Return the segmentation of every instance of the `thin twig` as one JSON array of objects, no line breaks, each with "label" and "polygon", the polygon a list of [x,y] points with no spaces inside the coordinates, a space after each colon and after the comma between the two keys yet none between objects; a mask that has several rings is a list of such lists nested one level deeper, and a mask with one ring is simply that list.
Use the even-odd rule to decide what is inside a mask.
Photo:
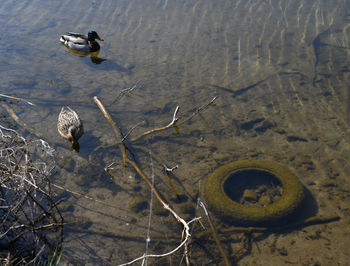
[{"label": "thin twig", "polygon": [[86,195],[80,193],[66,188],[56,184],[53,184],[51,185],[59,189],[67,192],[77,196],[82,197],[95,202],[102,204],[111,208],[118,209],[120,208],[116,208],[114,205],[110,205],[104,202]]},{"label": "thin twig", "polygon": [[209,223],[210,228],[212,232],[212,234],[219,250],[222,256],[226,266],[230,266],[230,263],[226,254],[217,235],[214,225],[213,225],[209,216],[209,214],[203,202],[201,201],[199,201],[200,206],[201,206],[204,211]]},{"label": "thin twig", "polygon": [[185,119],[181,121],[178,125],[179,125],[183,124],[191,119],[200,112],[207,108],[208,108],[208,106],[214,103],[214,102],[218,97],[219,96],[215,96],[211,101],[206,104],[202,106],[201,106],[195,110],[192,114],[192,115]]},{"label": "thin twig", "polygon": [[175,167],[170,168],[165,165],[164,163],[163,165],[165,172],[169,172],[167,173],[171,172],[175,171],[174,170],[178,168],[178,165],[173,166]]},{"label": "thin twig", "polygon": [[[151,226],[152,215],[153,203],[153,190],[151,189],[150,201],[149,208],[149,216],[147,230],[146,243],[145,254],[149,253],[148,252],[148,247],[151,240],[150,236]],[[149,153],[151,170],[151,179],[152,185],[154,188],[154,169],[152,157],[151,153]],[[147,265],[147,259],[146,257],[143,261],[143,264]]]},{"label": "thin twig", "polygon": [[111,167],[117,163],[113,162],[111,164],[104,168],[105,172],[110,176],[113,178],[111,174],[110,175],[109,171],[115,169]]},{"label": "thin twig", "polygon": [[[165,126],[149,130],[131,139],[131,141],[135,141],[144,136],[149,134],[167,129],[172,126],[174,126],[174,128],[177,124],[175,123],[177,122],[181,119],[177,117],[177,114],[179,110],[179,106],[177,106],[174,112],[172,121],[169,124]],[[180,125],[190,120],[191,119],[200,112],[207,108],[210,105],[214,103],[214,102],[218,97],[219,96],[215,96],[211,101],[204,105],[196,109],[192,114],[192,115],[185,119],[181,121],[178,125]]]},{"label": "thin twig", "polygon": [[172,126],[178,121],[177,114],[179,110],[179,106],[177,106],[174,112],[172,121],[167,125],[162,127],[152,129],[145,132],[137,136],[132,139],[131,140],[131,141],[135,141],[144,136],[155,132],[160,131],[167,129]]},{"label": "thin twig", "polygon": [[34,106],[36,105],[28,101],[21,98],[16,97],[2,94],[0,94],[0,97],[3,97],[16,100],[25,102],[26,103],[30,105]]},{"label": "thin twig", "polygon": [[122,139],[119,143],[120,144],[125,141],[135,128],[144,123],[144,121],[141,122],[132,127]]},{"label": "thin twig", "polygon": [[[132,87],[129,87],[121,90],[119,94],[114,102],[114,103],[121,99],[124,95],[128,95],[131,94],[132,91],[136,89],[141,81],[142,80],[138,80]],[[141,89],[142,87],[142,83],[140,87]]]}]

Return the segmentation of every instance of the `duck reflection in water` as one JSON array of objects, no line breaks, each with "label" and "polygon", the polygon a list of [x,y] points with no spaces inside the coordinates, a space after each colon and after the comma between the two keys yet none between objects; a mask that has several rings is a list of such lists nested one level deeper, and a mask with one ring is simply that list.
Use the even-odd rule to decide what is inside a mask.
[{"label": "duck reflection in water", "polygon": [[85,57],[90,56],[91,62],[95,64],[100,64],[104,61],[106,61],[106,59],[98,57],[100,50],[93,52],[83,52],[74,50],[68,47],[67,46],[67,51],[70,53],[80,57]]}]

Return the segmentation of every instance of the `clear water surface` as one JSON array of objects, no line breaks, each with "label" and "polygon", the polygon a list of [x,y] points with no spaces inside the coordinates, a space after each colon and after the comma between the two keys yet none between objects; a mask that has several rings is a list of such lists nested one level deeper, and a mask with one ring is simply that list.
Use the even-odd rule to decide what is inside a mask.
[{"label": "clear water surface", "polygon": [[[77,193],[57,190],[58,197],[66,197],[62,209],[66,221],[63,260],[66,264],[113,265],[127,262],[145,253],[154,254],[165,253],[176,247],[181,239],[181,225],[161,208],[145,183],[130,166],[124,170],[120,150],[111,128],[93,100],[94,95],[100,99],[124,134],[137,125],[129,139],[147,130],[167,125],[171,120],[176,106],[180,107],[178,116],[184,120],[216,96],[216,102],[178,127],[178,132],[172,127],[127,144],[136,161],[149,177],[153,176],[157,190],[187,222],[196,216],[205,216],[201,208],[196,207],[196,201],[205,178],[220,165],[240,159],[254,158],[276,161],[289,167],[300,179],[317,203],[317,214],[338,214],[342,218],[337,222],[307,227],[284,234],[268,234],[255,239],[250,253],[240,258],[239,265],[282,265],[287,263],[297,265],[346,265],[350,259],[350,170],[349,166],[350,148],[350,2],[345,0],[308,1],[276,0],[252,1],[211,1],[207,0],[179,1],[156,0],[144,1],[109,1],[1,0],[0,5],[1,38],[0,55],[0,93],[19,97],[34,102],[35,107],[14,101],[10,106],[21,121],[49,142],[56,151],[58,167],[53,182]],[[59,42],[60,35],[68,31],[87,33],[91,28],[106,40],[101,45],[97,63],[89,56],[82,57],[71,53]],[[81,149],[78,154],[71,151],[68,141],[59,137],[56,126],[59,111],[65,104],[75,109],[84,121],[85,133],[80,142]],[[191,259],[195,265],[217,263],[222,259],[211,236],[192,240]],[[240,234],[219,234],[226,252],[232,255],[240,246]],[[180,264],[183,250],[163,259],[149,261],[159,265]],[[163,162],[169,167],[179,166],[169,177],[163,171]],[[223,225],[219,218],[210,214],[218,232]],[[110,177],[103,169],[114,162]],[[123,89],[135,87],[129,94],[121,94]],[[151,240],[146,245],[147,231]],[[201,230],[198,222],[193,229]],[[8,115],[1,106],[2,115]],[[154,209],[150,215],[150,203]],[[157,156],[152,157],[147,149]]]}]

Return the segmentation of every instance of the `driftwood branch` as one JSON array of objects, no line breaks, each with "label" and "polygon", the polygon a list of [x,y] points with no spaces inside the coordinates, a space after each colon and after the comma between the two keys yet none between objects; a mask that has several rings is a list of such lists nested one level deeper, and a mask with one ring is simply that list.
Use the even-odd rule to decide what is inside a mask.
[{"label": "driftwood branch", "polygon": [[[151,189],[153,193],[158,200],[163,206],[167,210],[175,217],[175,219],[183,225],[183,233],[182,231],[183,238],[182,242],[174,249],[168,253],[162,254],[146,254],[127,263],[120,265],[128,265],[132,264],[137,261],[142,260],[146,258],[157,258],[167,256],[174,253],[183,247],[187,265],[190,265],[188,254],[188,247],[187,247],[190,237],[190,231],[189,224],[178,215],[161,197],[151,182],[136,163],[132,160],[128,159],[126,155],[124,142],[121,142],[122,146],[123,159],[125,164],[129,163],[144,180]],[[121,134],[118,130],[118,128],[105,108],[98,98],[95,95],[94,100],[101,110],[108,121],[112,127],[118,141],[119,143],[121,139]],[[178,111],[178,106],[174,113],[172,122],[167,125],[167,126],[162,128],[168,128],[177,121],[176,115]],[[192,221],[200,219],[196,218]]]},{"label": "driftwood branch", "polygon": [[124,142],[121,142],[123,138],[117,127],[115,123],[105,108],[101,102],[97,97],[98,96],[94,96],[93,98],[95,102],[98,106],[110,124],[116,137],[118,142],[121,143],[120,149],[121,149],[124,165],[125,167],[126,163],[126,148]]}]

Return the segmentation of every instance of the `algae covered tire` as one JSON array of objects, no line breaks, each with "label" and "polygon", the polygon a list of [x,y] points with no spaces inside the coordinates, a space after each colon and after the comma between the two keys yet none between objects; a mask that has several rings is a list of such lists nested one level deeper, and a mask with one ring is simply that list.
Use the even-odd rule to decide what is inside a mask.
[{"label": "algae covered tire", "polygon": [[[207,179],[204,188],[204,196],[210,209],[220,216],[232,223],[249,226],[256,225],[273,225],[289,219],[299,208],[304,198],[304,187],[296,176],[286,167],[270,161],[258,160],[241,160],[224,165],[215,170]],[[225,193],[224,186],[225,182],[234,174],[243,171],[261,171],[272,175],[282,185],[282,194],[280,198],[269,205],[265,206],[245,206],[233,200]]]}]

